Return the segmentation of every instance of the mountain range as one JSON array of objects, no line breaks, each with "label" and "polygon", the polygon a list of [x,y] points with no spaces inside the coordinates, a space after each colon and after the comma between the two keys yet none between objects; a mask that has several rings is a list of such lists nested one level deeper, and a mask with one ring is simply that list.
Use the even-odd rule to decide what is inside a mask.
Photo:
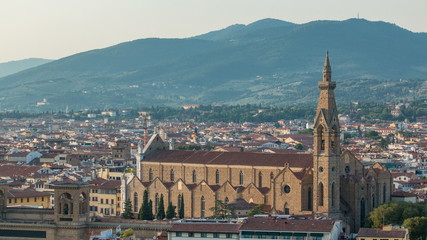
[{"label": "mountain range", "polygon": [[25,70],[31,68],[36,67],[38,66],[53,61],[48,59],[34,58],[30,58],[28,59],[7,62],[3,63],[0,63],[0,78],[9,75]]},{"label": "mountain range", "polygon": [[[0,78],[0,109],[41,110],[75,109],[134,108],[144,106],[176,106],[188,104],[254,104],[275,105],[314,104],[318,96],[317,82],[321,80],[325,51],[329,50],[334,80],[337,84],[336,96],[338,102],[362,101],[372,102],[381,101],[398,101],[410,98],[427,98],[427,33],[415,33],[386,22],[374,22],[361,19],[351,19],[343,21],[313,21],[302,25],[274,19],[264,19],[247,25],[238,24],[219,30],[185,39],[163,39],[153,38],[136,40],[101,49],[76,54]],[[49,104],[35,108],[36,102],[46,99]]]}]

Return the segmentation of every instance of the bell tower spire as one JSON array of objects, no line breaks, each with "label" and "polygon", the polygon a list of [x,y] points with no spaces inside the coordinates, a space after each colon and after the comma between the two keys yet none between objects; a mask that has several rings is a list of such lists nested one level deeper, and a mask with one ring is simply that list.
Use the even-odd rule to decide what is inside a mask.
[{"label": "bell tower spire", "polygon": [[323,73],[323,81],[327,81],[330,82],[331,80],[331,75],[332,73],[330,64],[329,60],[328,51],[326,51],[326,56],[324,64]]},{"label": "bell tower spire", "polygon": [[313,162],[313,209],[314,213],[322,214],[332,218],[338,218],[340,213],[339,202],[340,201],[339,194],[340,183],[339,180],[339,167],[341,154],[340,143],[340,129],[337,110],[334,93],[336,82],[331,81],[331,67],[327,51],[323,71],[323,80],[318,83],[320,90],[320,94],[314,122],[314,129],[313,133],[314,137]]}]

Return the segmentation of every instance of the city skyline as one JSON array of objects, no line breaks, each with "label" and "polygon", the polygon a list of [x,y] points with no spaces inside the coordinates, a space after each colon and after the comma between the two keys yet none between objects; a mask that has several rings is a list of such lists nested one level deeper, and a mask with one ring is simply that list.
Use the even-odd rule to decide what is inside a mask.
[{"label": "city skyline", "polygon": [[321,1],[306,0],[297,2],[287,1],[245,1],[241,0],[229,1],[199,1],[193,0],[179,1],[138,1],[134,0],[122,1],[103,0],[85,1],[56,1],[50,0],[32,1],[28,0],[18,1],[7,0],[0,3],[0,26],[2,30],[2,43],[0,47],[0,62],[5,62],[35,57],[40,58],[57,59],[81,52],[102,48],[137,39],[154,37],[165,38],[185,38],[224,28],[234,24],[247,24],[265,18],[273,18],[296,23],[304,23],[317,20],[343,20],[360,17],[372,21],[383,21],[392,23],[414,32],[427,32],[427,27],[423,24],[427,19],[423,11],[427,6],[427,2],[420,0],[414,0],[410,5],[402,1],[387,1],[383,0],[372,2],[366,0],[350,2],[344,2],[337,0]]}]

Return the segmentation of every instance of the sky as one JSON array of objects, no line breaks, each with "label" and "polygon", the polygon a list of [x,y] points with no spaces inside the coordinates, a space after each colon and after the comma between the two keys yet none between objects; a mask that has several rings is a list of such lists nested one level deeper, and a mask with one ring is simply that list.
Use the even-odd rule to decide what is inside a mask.
[{"label": "sky", "polygon": [[9,61],[37,57],[35,58],[57,59],[88,50],[103,48],[120,43],[142,38],[156,37],[165,38],[182,38],[202,34],[210,31],[224,28],[233,24],[247,24],[265,18],[273,18],[296,23],[304,23],[316,20],[344,20],[358,17],[373,21],[383,21],[393,23],[415,32],[427,32],[427,0],[66,0],[0,0],[0,63]]}]

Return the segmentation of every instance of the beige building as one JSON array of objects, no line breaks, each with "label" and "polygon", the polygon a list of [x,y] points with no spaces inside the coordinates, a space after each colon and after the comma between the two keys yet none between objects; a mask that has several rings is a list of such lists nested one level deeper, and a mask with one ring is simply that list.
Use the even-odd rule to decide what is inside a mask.
[{"label": "beige building", "polygon": [[90,191],[90,197],[89,201],[90,207],[90,212],[98,216],[119,216],[121,213],[121,196],[120,192],[121,182],[118,180],[106,180],[99,178],[88,183],[94,184]]},{"label": "beige building", "polygon": [[331,69],[328,56],[326,56],[323,72],[323,81],[319,82],[320,94],[314,122],[313,153],[299,154],[276,154],[241,152],[217,152],[169,150],[168,146],[157,133],[153,136],[137,157],[137,177],[128,180],[125,190],[126,197],[133,202],[134,211],[138,212],[142,199],[144,190],[148,190],[149,197],[153,202],[155,212],[159,196],[163,193],[165,205],[169,202],[178,207],[178,195],[184,195],[185,217],[200,218],[212,216],[211,208],[215,207],[215,200],[232,203],[237,200],[252,203],[269,205],[274,213],[297,215],[312,215],[344,220],[343,228],[347,231],[356,231],[362,226],[366,217],[375,206],[389,201],[392,188],[392,179],[388,170],[379,164],[366,168],[350,151],[342,151],[340,140],[340,128],[334,94],[336,82],[331,81]]}]

